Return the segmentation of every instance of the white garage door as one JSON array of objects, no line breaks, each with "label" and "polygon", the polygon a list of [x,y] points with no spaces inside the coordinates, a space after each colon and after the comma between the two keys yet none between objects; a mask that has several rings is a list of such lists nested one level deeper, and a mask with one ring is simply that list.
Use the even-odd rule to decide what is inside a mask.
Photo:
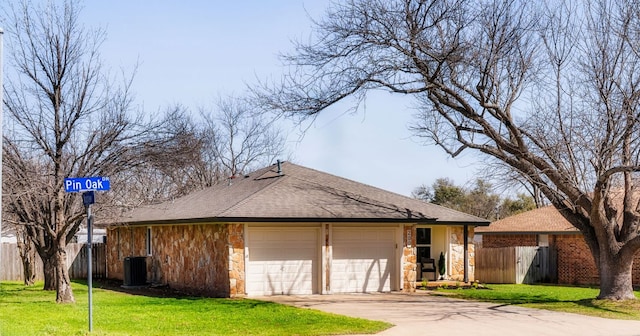
[{"label": "white garage door", "polygon": [[248,230],[248,259],[246,279],[246,287],[247,295],[313,294],[317,292],[318,272],[319,228],[250,228]]},{"label": "white garage door", "polygon": [[394,228],[345,228],[333,227],[333,257],[331,267],[331,280],[330,285],[332,293],[368,292],[396,290],[395,249],[396,245]]}]

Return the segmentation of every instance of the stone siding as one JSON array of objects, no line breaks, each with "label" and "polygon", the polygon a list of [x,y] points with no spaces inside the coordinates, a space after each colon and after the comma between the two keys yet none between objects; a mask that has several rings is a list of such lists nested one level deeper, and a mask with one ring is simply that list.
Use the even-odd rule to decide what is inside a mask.
[{"label": "stone siding", "polygon": [[415,292],[416,288],[417,256],[416,258],[416,225],[405,225],[403,229],[402,264],[402,276],[403,282],[401,290],[404,292]]},{"label": "stone siding", "polygon": [[[463,227],[454,227],[456,226],[450,228],[450,249],[448,258],[450,259],[449,265],[452,268],[447,272],[451,280],[459,281],[463,281],[464,277],[464,231]],[[473,244],[474,228],[469,225],[468,234],[468,244],[467,244],[469,256],[468,258],[469,262],[468,269],[468,279],[470,282],[474,281],[475,261],[475,245]]]},{"label": "stone siding", "polygon": [[242,224],[228,224],[229,236],[228,240],[229,258],[229,265],[228,269],[229,273],[230,293],[229,293],[231,297],[240,296],[246,294],[245,279],[246,279],[245,272],[245,251],[244,230],[245,226]]},{"label": "stone siding", "polygon": [[[124,280],[124,258],[132,256],[146,256],[145,245],[146,227],[133,227],[121,226],[123,227],[109,228],[107,231],[107,278]],[[149,270],[149,266],[147,262],[147,270]]]},{"label": "stone siding", "polygon": [[[229,297],[232,293],[230,286],[230,275],[234,276],[235,287],[233,292],[237,294],[237,286],[244,288],[243,275],[229,271],[233,265],[228,265],[231,259],[235,265],[238,258],[235,249],[230,259],[229,252],[230,231],[234,232],[234,243],[238,245],[237,232],[237,227],[224,224],[203,224],[199,225],[180,225],[152,226],[152,255],[147,257],[147,280],[153,284],[167,285],[175,289],[190,293],[218,297]],[[122,262],[123,258],[132,255],[144,255],[146,235],[146,227],[122,227],[109,230],[111,234],[117,236],[120,230],[120,252],[117,246],[109,246],[108,261],[110,268],[109,277],[123,280]],[[133,237],[130,243],[128,239],[122,240],[122,236],[129,236]],[[108,242],[117,242],[117,239],[108,238]],[[243,257],[241,262],[243,267]]]}]

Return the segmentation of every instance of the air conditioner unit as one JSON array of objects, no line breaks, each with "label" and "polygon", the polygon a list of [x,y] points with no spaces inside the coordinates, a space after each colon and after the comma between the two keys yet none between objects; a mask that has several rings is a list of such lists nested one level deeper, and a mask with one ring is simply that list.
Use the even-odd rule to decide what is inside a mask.
[{"label": "air conditioner unit", "polygon": [[124,260],[124,282],[123,286],[145,286],[146,284],[147,271],[146,266],[146,257],[126,257]]}]

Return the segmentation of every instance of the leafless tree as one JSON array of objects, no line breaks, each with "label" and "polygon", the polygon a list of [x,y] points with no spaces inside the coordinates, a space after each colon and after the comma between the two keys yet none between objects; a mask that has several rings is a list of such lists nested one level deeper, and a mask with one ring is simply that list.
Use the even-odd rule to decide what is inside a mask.
[{"label": "leafless tree", "polygon": [[599,269],[600,281],[599,299],[634,299],[631,274],[633,257],[640,249],[638,230],[640,216],[635,177],[640,168],[639,78],[639,2],[635,0],[595,0],[576,2],[507,0],[491,1],[435,0],[346,0],[332,5],[324,17],[315,22],[315,38],[309,42],[296,44],[296,52],[283,58],[291,67],[291,72],[278,83],[265,83],[254,90],[261,105],[295,117],[306,118],[347,97],[363,98],[368,91],[382,89],[414,97],[419,111],[413,132],[454,156],[465,150],[473,150],[505,163],[528,178],[569,222],[582,232]]},{"label": "leafless tree", "polygon": [[116,218],[124,211],[145,204],[154,204],[185,195],[195,190],[199,190],[220,183],[229,183],[229,179],[273,162],[284,153],[284,137],[274,125],[262,115],[256,113],[255,109],[242,98],[233,96],[219,98],[214,107],[200,109],[199,118],[194,118],[192,113],[184,106],[179,105],[169,108],[166,112],[165,131],[174,141],[171,145],[175,149],[167,153],[181,151],[179,159],[158,154],[137,166],[117,174],[115,183],[123,186],[116,191],[109,193],[103,207],[110,207],[112,216]]},{"label": "leafless tree", "polygon": [[22,225],[31,238],[44,264],[45,289],[56,290],[56,302],[74,302],[67,268],[65,247],[80,228],[85,214],[80,195],[65,193],[64,177],[115,176],[159,155],[179,159],[179,151],[172,151],[175,140],[161,132],[160,123],[133,112],[130,77],[124,78],[121,83],[103,69],[99,55],[99,48],[105,37],[103,30],[86,29],[79,21],[80,10],[72,0],[61,3],[49,2],[40,6],[25,1],[15,5],[5,5],[2,19],[7,32],[10,70],[5,85],[5,105],[9,128],[3,139],[4,188],[6,208],[17,225]]},{"label": "leafless tree", "polygon": [[219,98],[214,108],[201,108],[200,113],[203,120],[202,132],[205,145],[202,152],[203,163],[205,164],[202,185],[207,186],[214,184],[221,176],[225,179],[246,173],[250,170],[273,163],[283,153],[285,145],[285,138],[279,129],[263,114],[259,113],[248,103],[240,97],[230,96]]}]

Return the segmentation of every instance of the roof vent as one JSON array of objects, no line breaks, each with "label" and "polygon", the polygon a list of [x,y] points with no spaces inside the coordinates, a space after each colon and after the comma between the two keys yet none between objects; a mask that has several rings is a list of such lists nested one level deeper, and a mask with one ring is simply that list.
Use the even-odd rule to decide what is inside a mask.
[{"label": "roof vent", "polygon": [[277,160],[277,171],[278,175],[282,175],[283,174],[282,171],[282,162],[279,160]]}]

